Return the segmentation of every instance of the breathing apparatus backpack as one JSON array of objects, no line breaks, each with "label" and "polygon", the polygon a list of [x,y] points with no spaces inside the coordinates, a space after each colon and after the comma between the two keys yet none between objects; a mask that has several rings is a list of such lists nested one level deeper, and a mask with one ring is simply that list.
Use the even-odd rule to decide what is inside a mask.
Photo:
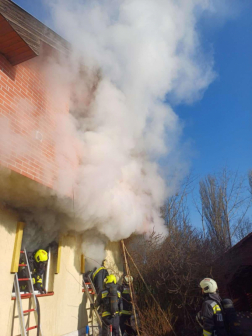
[{"label": "breathing apparatus backpack", "polygon": [[108,295],[110,302],[110,310],[112,317],[116,312],[117,314],[119,309],[118,304],[118,300],[119,302],[118,298],[117,287],[115,286],[109,288],[109,295]]},{"label": "breathing apparatus backpack", "polygon": [[221,302],[221,307],[223,312],[224,322],[229,335],[232,336],[242,336],[242,333],[240,327],[240,323],[239,323],[235,308],[231,299],[223,299]]}]

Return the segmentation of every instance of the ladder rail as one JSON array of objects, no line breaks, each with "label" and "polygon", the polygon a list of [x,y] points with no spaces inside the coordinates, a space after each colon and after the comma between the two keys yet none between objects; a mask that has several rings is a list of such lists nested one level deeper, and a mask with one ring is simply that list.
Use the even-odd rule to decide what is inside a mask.
[{"label": "ladder rail", "polygon": [[93,293],[95,293],[97,296],[96,290],[94,286],[93,282],[89,274],[87,277],[90,283]]},{"label": "ladder rail", "polygon": [[[18,278],[18,273],[15,273],[14,281],[14,285],[16,296],[16,298],[18,309],[19,320],[21,332],[21,336],[26,336],[28,335],[28,331],[33,329],[38,328],[38,322],[39,318],[38,313],[38,309],[37,300],[34,289],[32,275],[27,254],[25,247],[20,253],[24,255],[25,261],[25,263],[23,263],[19,264],[19,267],[26,267],[26,275],[28,272],[28,277],[26,278]],[[34,308],[26,309],[28,310],[23,310],[22,305],[19,283],[21,281],[27,281],[28,288],[29,292],[31,295],[31,301]],[[26,328],[24,318],[24,314],[31,313],[29,312],[34,312],[35,320],[37,325],[35,326],[30,327]],[[39,325],[39,330],[40,336],[43,336],[42,333],[41,327]]]},{"label": "ladder rail", "polygon": [[31,297],[33,301],[34,309],[37,310],[37,304],[36,300],[35,295],[33,284],[32,276],[31,274],[29,262],[26,250],[24,247],[24,253],[26,261],[28,273],[29,281],[29,288],[31,295]]},{"label": "ladder rail", "polygon": [[[32,276],[31,272],[28,258],[27,253],[25,248],[24,247],[24,251],[27,267],[28,273],[30,281],[30,286],[29,284],[30,289],[31,297],[35,311],[35,318],[37,326],[38,326],[38,311],[37,300],[34,289],[33,283]],[[41,326],[39,326],[39,331],[41,336],[43,336]]]},{"label": "ladder rail", "polygon": [[16,294],[16,300],[18,309],[19,321],[20,326],[21,336],[26,336],[26,330],[25,325],[23,312],[22,305],[21,297],[20,292],[19,286],[18,277],[17,273],[15,273],[14,282],[14,286]]},{"label": "ladder rail", "polygon": [[[85,293],[87,293],[88,298],[91,304],[94,304],[94,301],[90,293],[89,294],[89,289],[87,285],[83,279],[83,284],[85,289]],[[98,322],[101,327],[102,325],[102,321],[100,316],[96,308],[94,307],[93,309],[95,312],[97,319]],[[90,281],[90,283],[93,291],[93,285],[92,281]],[[96,293],[95,288],[93,292]],[[90,280],[91,280],[90,278],[88,277]]]}]

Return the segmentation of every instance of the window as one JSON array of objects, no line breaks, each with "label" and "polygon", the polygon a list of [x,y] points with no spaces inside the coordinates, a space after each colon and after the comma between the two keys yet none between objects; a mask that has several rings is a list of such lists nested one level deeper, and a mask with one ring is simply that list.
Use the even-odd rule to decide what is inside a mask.
[{"label": "window", "polygon": [[[60,252],[61,244],[58,245],[56,242],[52,242],[46,249],[48,253],[48,260],[44,274],[42,276],[42,284],[45,289],[47,294],[41,294],[44,295],[52,295],[54,288],[54,279],[55,273],[59,273],[60,256]],[[28,278],[27,266],[22,268],[18,266],[20,263],[25,262],[25,255],[20,253],[22,244],[23,232],[25,225],[24,223],[18,223],[17,228],[15,241],[13,254],[13,258],[11,268],[11,273],[15,273],[18,272],[19,278]],[[20,291],[21,297],[29,297],[29,292],[28,281],[20,282]],[[26,251],[29,259],[29,254],[34,253],[34,248],[32,252],[28,250]],[[15,298],[15,290],[13,285],[12,298]],[[39,291],[35,290],[35,295],[41,295]]]},{"label": "window", "polygon": [[[49,247],[48,252],[48,261],[45,272],[42,276],[42,283],[47,293],[53,291],[54,273],[52,267],[53,263],[52,258],[53,255],[51,251],[51,247]],[[20,283],[20,294],[22,295],[29,294],[28,281],[25,281]],[[19,277],[23,277],[27,278],[28,276],[27,268],[25,266],[22,271],[19,275]],[[16,297],[14,287],[13,285],[12,297]],[[25,258],[21,255],[20,260],[21,263],[24,262]],[[33,290],[36,295],[38,295],[41,293],[37,290]],[[26,287],[27,288],[22,288],[22,287]],[[26,252],[29,253],[29,251]]]}]

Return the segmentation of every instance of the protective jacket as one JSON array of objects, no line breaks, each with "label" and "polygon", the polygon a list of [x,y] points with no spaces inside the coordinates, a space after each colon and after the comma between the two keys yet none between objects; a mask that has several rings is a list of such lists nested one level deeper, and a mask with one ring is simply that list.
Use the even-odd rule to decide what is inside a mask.
[{"label": "protective jacket", "polygon": [[[46,263],[42,262],[38,263],[35,261],[34,256],[35,253],[29,252],[27,254],[30,270],[32,274],[33,285],[35,290],[39,290],[41,293],[44,292],[42,277],[45,272],[46,268]],[[20,267],[18,274],[19,279],[20,278],[27,278],[28,276],[28,272],[26,267]],[[21,281],[20,284],[20,290],[25,292],[28,291],[27,281]],[[21,264],[25,264],[24,259],[23,261],[22,256],[19,263]]]},{"label": "protective jacket", "polygon": [[122,314],[127,315],[132,315],[132,305],[130,293],[130,287],[128,285],[124,284],[119,287],[122,297],[123,307]]},{"label": "protective jacket", "polygon": [[100,291],[103,290],[104,286],[104,279],[109,275],[107,269],[103,266],[101,266],[101,267],[93,271],[92,278],[92,280],[96,290],[96,292],[98,295]]},{"label": "protective jacket", "polygon": [[216,293],[211,293],[213,294],[205,294],[204,299],[204,301],[202,305],[202,308],[199,314],[199,317],[201,321],[203,329],[203,335],[206,336],[227,336],[228,334],[225,327],[222,309],[221,308],[221,300],[220,296]]},{"label": "protective jacket", "polygon": [[100,291],[95,303],[95,307],[101,307],[102,315],[102,336],[107,336],[109,332],[109,326],[112,325],[112,336],[119,336],[120,314],[122,310],[122,300],[120,291],[117,290],[117,285],[113,283],[109,283],[104,290]]},{"label": "protective jacket", "polygon": [[41,262],[37,263],[34,258],[34,253],[28,253],[28,259],[30,268],[32,275],[33,284],[35,289],[39,290],[41,292],[45,292],[44,288],[43,287],[43,281],[42,277],[46,270],[46,264],[45,262]]},{"label": "protective jacket", "polygon": [[105,289],[101,291],[98,295],[95,303],[95,307],[97,307],[101,306],[102,313],[102,317],[119,315],[123,309],[122,299],[121,296],[121,292],[117,289],[117,285],[116,285],[112,283],[111,284],[107,284]]},{"label": "protective jacket", "polygon": [[129,285],[125,284],[122,284],[119,288],[119,289],[121,292],[123,305],[123,309],[121,313],[120,322],[120,328],[123,335],[125,331],[127,335],[131,336],[135,336],[136,334],[131,325],[131,316],[133,312],[132,311],[132,303],[130,293],[130,289]]}]

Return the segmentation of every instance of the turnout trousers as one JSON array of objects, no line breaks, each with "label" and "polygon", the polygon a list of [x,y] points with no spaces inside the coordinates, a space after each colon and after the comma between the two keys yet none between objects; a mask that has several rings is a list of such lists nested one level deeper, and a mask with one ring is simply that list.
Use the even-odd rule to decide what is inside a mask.
[{"label": "turnout trousers", "polygon": [[120,327],[122,335],[123,335],[125,331],[129,336],[135,336],[137,335],[131,326],[131,315],[122,314],[120,317]]},{"label": "turnout trousers", "polygon": [[112,325],[112,335],[115,336],[119,336],[119,332],[120,318],[118,314],[113,317],[111,316],[107,316],[102,318],[102,336],[108,336],[109,334],[110,325]]}]

